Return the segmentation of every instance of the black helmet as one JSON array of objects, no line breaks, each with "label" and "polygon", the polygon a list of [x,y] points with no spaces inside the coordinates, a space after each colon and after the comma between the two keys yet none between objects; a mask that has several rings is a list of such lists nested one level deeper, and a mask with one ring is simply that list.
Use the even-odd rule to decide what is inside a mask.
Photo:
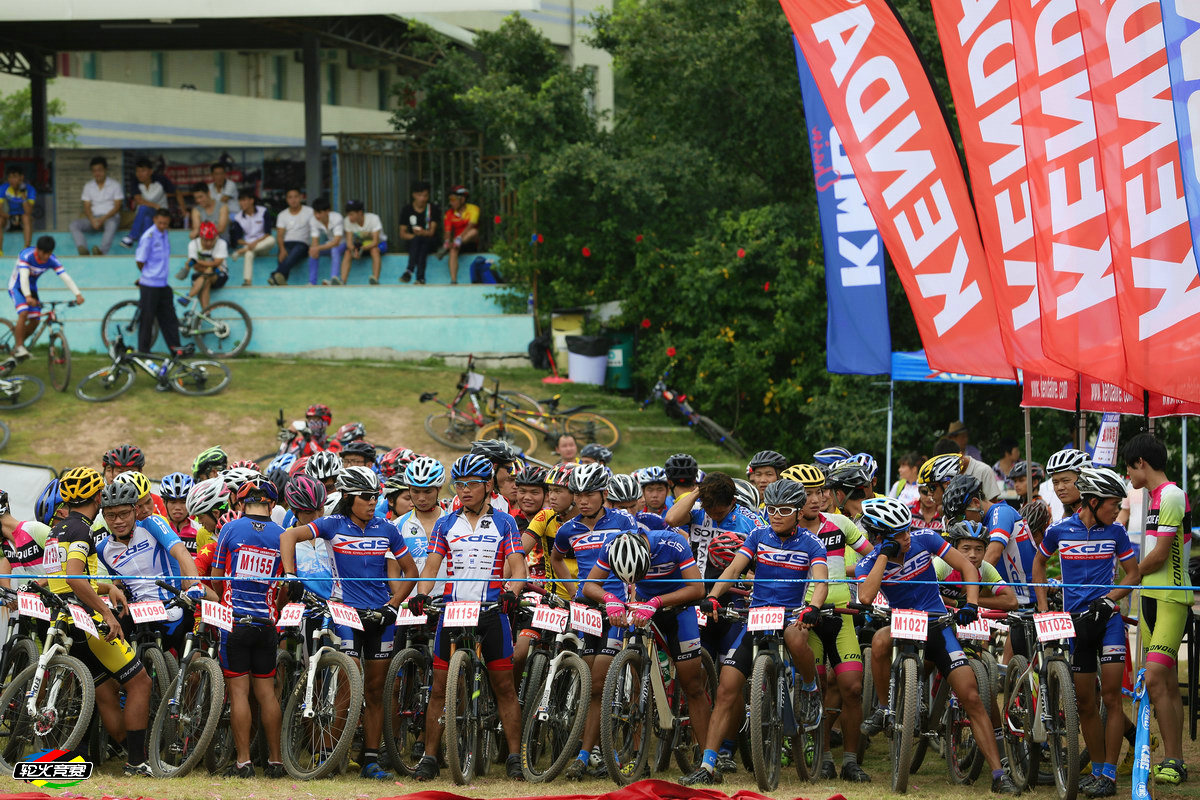
[{"label": "black helmet", "polygon": [[137,488],[133,483],[115,481],[105,486],[101,494],[101,507],[105,508],[128,505],[133,507],[138,501],[140,496]]},{"label": "black helmet", "polygon": [[779,471],[781,471],[788,466],[788,461],[784,455],[772,450],[763,450],[755,454],[749,462],[747,469],[748,473],[753,470],[760,467],[772,467]]},{"label": "black helmet", "polygon": [[1051,521],[1051,513],[1048,505],[1040,499],[1036,498],[1032,502],[1026,503],[1021,509],[1020,513],[1026,524],[1036,537],[1040,538]]},{"label": "black helmet", "polygon": [[546,469],[535,465],[526,465],[521,471],[517,473],[515,481],[517,485],[534,486],[545,489]]},{"label": "black helmet", "polygon": [[282,497],[290,478],[287,470],[278,467],[267,470],[266,477],[275,485],[277,497]]},{"label": "black helmet", "polygon": [[1007,479],[1012,480],[1025,477],[1032,471],[1036,480],[1044,480],[1045,473],[1042,465],[1037,462],[1019,461],[1015,463],[1006,476]]},{"label": "black helmet", "polygon": [[943,515],[947,521],[955,521],[963,519],[972,498],[981,498],[981,482],[972,475],[959,475],[950,481],[944,491],[942,502]]},{"label": "black helmet", "polygon": [[693,484],[697,479],[699,468],[696,459],[688,454],[681,453],[670,456],[666,459],[664,467],[668,480],[673,483]]},{"label": "black helmet", "polygon": [[826,479],[826,485],[830,488],[846,491],[856,488],[871,486],[871,479],[866,467],[862,464],[848,460],[843,460],[831,468]]},{"label": "black helmet", "polygon": [[107,451],[102,458],[102,466],[141,471],[145,464],[145,457],[142,451],[137,446],[130,444],[122,444]]},{"label": "black helmet", "polygon": [[376,453],[375,448],[372,444],[361,440],[352,440],[341,448],[340,454],[344,459],[346,455],[358,455],[364,458],[370,463],[374,462]]},{"label": "black helmet", "polygon": [[489,440],[477,440],[472,442],[470,453],[474,455],[481,455],[491,461],[494,466],[507,466],[519,458],[519,452],[508,443],[501,440],[491,439]]},{"label": "black helmet", "polygon": [[951,546],[955,546],[964,539],[973,539],[986,544],[988,540],[988,535],[981,522],[963,520],[953,524],[947,529],[945,537]]},{"label": "black helmet", "polygon": [[584,445],[579,452],[579,456],[593,459],[601,463],[606,465],[611,461],[613,454],[610,449],[594,442]]},{"label": "black helmet", "polygon": [[769,484],[766,488],[764,494],[764,501],[766,506],[793,506],[798,508],[804,506],[807,501],[807,494],[803,485],[792,480],[782,479]]}]

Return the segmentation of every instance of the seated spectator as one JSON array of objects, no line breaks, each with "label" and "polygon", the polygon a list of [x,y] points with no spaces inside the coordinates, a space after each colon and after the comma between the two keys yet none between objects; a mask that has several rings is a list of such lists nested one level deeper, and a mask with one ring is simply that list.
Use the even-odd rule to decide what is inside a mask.
[{"label": "seated spectator", "polygon": [[265,206],[258,204],[256,195],[252,187],[242,187],[238,198],[239,210],[233,219],[231,226],[231,237],[238,247],[231,256],[235,258],[244,257],[243,286],[252,286],[254,257],[269,253],[276,245],[274,216]]},{"label": "seated spectator", "polygon": [[401,282],[408,283],[413,277],[415,271],[416,284],[425,284],[427,258],[432,249],[440,217],[439,209],[430,202],[430,183],[423,181],[417,181],[411,186],[411,202],[402,209],[400,216],[400,238],[408,242],[408,262],[406,270],[400,278]]},{"label": "seated spectator", "polygon": [[227,177],[226,166],[220,162],[214,162],[210,168],[211,180],[207,185],[208,191],[217,203],[226,206],[228,215],[231,219],[241,210],[238,202],[239,190],[235,182]]},{"label": "seated spectator", "polygon": [[469,191],[462,185],[453,188],[448,199],[449,207],[444,216],[444,240],[442,248],[438,252],[438,257],[449,252],[450,284],[457,284],[458,261],[460,251],[475,249],[478,239],[478,224],[480,216],[479,206],[467,202]]},{"label": "seated spectator", "polygon": [[120,243],[123,247],[131,248],[139,241],[142,234],[152,225],[155,210],[167,207],[167,191],[163,184],[153,178],[153,165],[148,159],[142,158],[135,163],[135,173],[138,183],[138,193],[133,199],[135,214],[129,234],[122,238]]},{"label": "seated spectator", "polygon": [[200,227],[198,237],[189,241],[187,267],[192,270],[192,285],[186,298],[178,298],[181,305],[188,305],[194,297],[199,296],[202,309],[210,305],[210,290],[222,288],[228,282],[228,273],[226,263],[228,256],[228,247],[226,242],[218,236],[216,226],[210,222],[203,222]]},{"label": "seated spectator", "polygon": [[381,219],[377,214],[365,212],[363,201],[349,200],[346,206],[346,215],[344,221],[344,229],[346,240],[346,249],[342,259],[341,276],[341,283],[347,283],[352,260],[368,256],[372,259],[372,275],[369,280],[371,285],[379,284],[382,254],[387,253],[387,238],[382,229]]},{"label": "seated spectator", "polygon": [[230,218],[227,207],[223,204],[218,203],[210,192],[207,184],[201,182],[193,183],[192,190],[193,198],[195,204],[191,212],[190,238],[197,238],[199,234],[199,228],[205,222],[210,222],[215,225],[221,238],[227,239]]},{"label": "seated spectator", "polygon": [[312,237],[309,249],[309,281],[311,285],[318,285],[319,260],[322,253],[328,252],[330,256],[330,277],[321,281],[321,285],[341,285],[340,272],[343,255],[346,250],[343,215],[331,210],[331,204],[327,198],[322,197],[316,199],[312,205],[314,218],[311,235]]},{"label": "seated spectator", "polygon": [[287,284],[291,269],[308,256],[308,250],[311,243],[311,228],[314,217],[312,207],[303,204],[303,196],[299,188],[291,188],[286,191],[287,208],[279,213],[276,220],[276,237],[279,248],[278,267],[270,276],[269,281],[272,285],[282,286]]},{"label": "seated spectator", "polygon": [[958,444],[960,451],[976,460],[982,461],[982,455],[979,449],[974,445],[969,443],[969,432],[967,427],[963,421],[959,420],[954,420],[948,427],[945,437],[954,441]]},{"label": "seated spectator", "polygon": [[32,247],[32,215],[37,193],[35,189],[25,181],[23,166],[12,164],[7,169],[7,181],[3,191],[0,195],[0,256],[2,256],[3,236],[12,224],[13,228],[19,225],[24,237],[24,248]]},{"label": "seated spectator", "polygon": [[71,223],[70,231],[80,256],[89,255],[84,235],[88,230],[104,231],[101,244],[91,248],[91,255],[106,255],[110,249],[118,228],[120,204],[124,197],[122,188],[117,181],[109,179],[107,172],[107,159],[101,156],[91,158],[90,167],[93,178],[84,185],[81,195],[84,216]]}]

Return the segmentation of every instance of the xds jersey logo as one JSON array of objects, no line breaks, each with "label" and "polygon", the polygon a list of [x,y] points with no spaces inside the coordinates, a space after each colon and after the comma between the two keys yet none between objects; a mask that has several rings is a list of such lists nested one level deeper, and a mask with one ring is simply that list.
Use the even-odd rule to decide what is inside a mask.
[{"label": "xds jersey logo", "polygon": [[94,765],[83,757],[78,751],[44,750],[30,755],[25,759],[14,764],[13,778],[27,782],[40,787],[54,789],[74,786],[91,777]]},{"label": "xds jersey logo", "polygon": [[334,541],[334,548],[335,552],[357,555],[381,555],[387,552],[388,546],[388,540],[381,538],[374,538],[355,537],[351,538],[339,538]]},{"label": "xds jersey logo", "polygon": [[1104,539],[1103,541],[1062,542],[1059,547],[1061,558],[1065,560],[1096,560],[1111,559],[1115,553],[1115,542]]},{"label": "xds jersey logo", "polygon": [[131,560],[140,554],[149,550],[151,546],[150,540],[146,539],[142,539],[128,546],[124,552],[115,558],[113,562],[113,566],[119,566]]},{"label": "xds jersey logo", "polygon": [[932,571],[932,558],[928,552],[923,551],[906,560],[902,565],[894,569],[889,565],[884,574],[884,581],[904,581],[916,579],[927,570]]},{"label": "xds jersey logo", "polygon": [[791,551],[764,547],[760,547],[755,555],[759,564],[775,566],[800,571],[807,571],[811,560],[809,554],[803,551]]}]

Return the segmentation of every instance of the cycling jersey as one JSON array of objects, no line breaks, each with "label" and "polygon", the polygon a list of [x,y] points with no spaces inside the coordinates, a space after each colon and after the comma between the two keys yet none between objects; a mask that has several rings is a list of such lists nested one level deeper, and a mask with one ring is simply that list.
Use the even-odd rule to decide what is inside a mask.
[{"label": "cycling jersey", "polygon": [[282,576],[282,561],[279,551],[279,540],[283,529],[265,517],[245,516],[223,525],[213,560],[213,568],[222,568],[228,580],[222,581],[221,592],[223,602],[231,608],[235,619],[250,618],[276,620],[276,598],[279,584],[271,579]]},{"label": "cycling jersey", "polygon": [[[407,513],[394,523],[401,534],[405,544],[419,571],[423,570],[428,557],[429,543],[429,532],[424,528],[414,510]],[[447,571],[447,563],[444,558],[439,570],[435,584],[430,596],[438,596],[444,594]],[[444,510],[439,509],[439,518],[447,515]]]},{"label": "cycling jersey", "polygon": [[[943,597],[961,605],[966,599],[966,587],[962,585],[963,577],[960,571],[954,568],[940,558],[934,558],[934,565],[940,592]],[[994,566],[985,561],[979,566],[980,578],[980,583],[991,584],[986,586],[979,586],[980,597],[993,597],[997,588],[1002,588],[1008,585]]]},{"label": "cycling jersey", "polygon": [[190,554],[194,556],[198,549],[197,542],[198,527],[189,519],[185,519],[183,523],[177,527],[173,525],[171,526],[180,540],[185,546]]},{"label": "cycling jersey", "polygon": [[[558,530],[566,520],[549,508],[544,508],[530,521],[527,531],[537,540],[542,549],[546,562],[547,576],[551,571],[550,556]],[[566,600],[572,599],[566,588],[561,581],[553,580],[547,583],[547,590]],[[578,576],[578,565],[574,557],[565,559],[570,579],[574,581]]]},{"label": "cycling jersey", "polygon": [[201,524],[196,524],[196,535],[195,539],[197,552],[207,544],[216,542],[217,537],[213,533],[209,531]]},{"label": "cycling jersey", "polygon": [[[388,561],[401,559],[409,553],[403,538],[394,525],[383,519],[374,516],[362,529],[348,516],[332,515],[319,518],[307,525],[315,537],[329,540],[331,544],[334,585],[333,595],[352,607],[362,609],[375,609],[387,604],[392,595],[391,584],[388,580]],[[353,577],[360,580],[342,580]]]},{"label": "cycling jersey", "polygon": [[1124,527],[1118,523],[1086,527],[1077,513],[1047,528],[1039,549],[1046,558],[1056,552],[1060,553],[1065,611],[1071,612],[1085,611],[1092,601],[1108,594],[1108,587],[1114,580],[1114,559],[1122,561],[1136,557]]},{"label": "cycling jersey", "polygon": [[944,524],[940,515],[936,516],[931,520],[925,520],[922,513],[919,498],[909,506],[913,519],[912,530],[923,530],[940,531],[944,529]]},{"label": "cycling jersey", "polygon": [[45,544],[50,531],[50,527],[38,521],[24,521],[17,525],[11,541],[7,539],[0,540],[3,555],[10,563],[14,574],[41,576],[45,574],[42,566]]},{"label": "cycling jersey", "polygon": [[[1165,482],[1150,492],[1150,505],[1147,513],[1145,534],[1148,538],[1145,547],[1146,554],[1159,546],[1163,538],[1171,538],[1169,555],[1161,567],[1153,573],[1142,576],[1142,585],[1147,587],[1158,586],[1190,587],[1189,567],[1191,536],[1184,526],[1184,515],[1190,508],[1186,494],[1175,483]],[[1143,588],[1141,596],[1191,605],[1192,601],[1192,588],[1170,589]]]},{"label": "cycling jersey", "polygon": [[[901,564],[888,560],[882,577],[881,586],[891,607],[917,610],[941,614],[947,613],[939,592],[933,559],[944,555],[950,548],[949,544],[934,532],[914,531],[910,533],[910,544]],[[872,570],[880,554],[882,542],[857,564],[855,572],[857,578],[865,578]]]},{"label": "cycling jersey", "polygon": [[[846,516],[839,514],[821,514],[820,528],[813,534],[825,548],[829,582],[828,587],[827,603],[842,606],[851,601],[851,590],[847,582],[846,562],[847,550],[864,556],[871,551],[871,545],[861,530]],[[810,599],[816,585],[810,584],[805,598]]]},{"label": "cycling jersey", "polygon": [[[650,567],[644,581],[639,581],[636,585],[637,599],[646,599],[667,594],[684,588],[682,571],[695,565],[688,542],[680,533],[667,529],[649,531],[648,536],[651,556]],[[611,574],[611,569],[608,562],[608,542],[603,547],[596,565]]]},{"label": "cycling jersey", "polygon": [[[97,557],[110,575],[120,576],[131,602],[158,600],[164,603],[174,595],[155,585],[155,578],[126,578],[125,576],[181,575],[179,565],[168,551],[181,541],[161,517],[151,516],[135,525],[127,542],[122,542],[111,535],[104,538],[97,547]],[[182,609],[173,606],[167,610],[170,622],[178,621],[183,615]],[[171,580],[171,584],[181,587],[179,580]]]},{"label": "cycling jersey", "polygon": [[20,273],[23,269],[28,272],[28,283],[31,294],[37,294],[36,281],[46,272],[52,270],[60,277],[66,273],[65,267],[55,254],[50,254],[46,261],[40,263],[35,257],[36,247],[31,246],[20,251],[7,288],[11,290],[15,289],[21,292]]},{"label": "cycling jersey", "polygon": [[[563,524],[559,529],[555,538],[554,548],[560,555],[576,558],[580,583],[577,587],[577,597],[583,598],[582,583],[595,566],[606,543],[621,532],[637,530],[637,525],[630,516],[606,507],[593,528],[589,528],[577,517]],[[604,589],[624,599],[625,593],[624,584],[613,575],[604,581]]]},{"label": "cycling jersey", "polygon": [[718,521],[713,519],[698,505],[691,510],[689,523],[685,528],[697,562],[702,566],[701,571],[705,578],[711,580],[717,578],[723,570],[710,566],[708,558],[708,545],[718,531],[734,531],[747,536],[754,531],[766,527],[759,516],[743,506],[735,504],[725,518]]},{"label": "cycling jersey", "polygon": [[989,537],[989,543],[1000,543],[1004,548],[997,569],[1013,587],[1019,604],[1028,604],[1034,601],[1033,589],[1026,585],[1032,580],[1032,564],[1035,554],[1035,546],[1028,527],[1018,511],[1006,503],[997,503],[992,505],[984,517],[983,523]]},{"label": "cycling jersey", "polygon": [[807,590],[811,566],[826,563],[826,551],[820,540],[803,528],[798,528],[784,540],[771,527],[760,527],[750,533],[738,552],[753,561],[755,578],[750,599],[750,607],[769,606],[798,607],[802,604]]},{"label": "cycling jersey", "polygon": [[524,555],[516,523],[509,514],[491,508],[481,516],[473,527],[460,508],[439,519],[435,524],[430,544],[430,552],[442,556],[447,565],[447,581],[444,593],[445,600],[496,602],[502,592],[505,560],[512,554]]},{"label": "cycling jersey", "polygon": [[[76,510],[72,510],[66,518],[53,526],[46,540],[43,558],[43,566],[48,579],[48,588],[53,592],[60,595],[72,594],[72,590],[62,575],[71,574],[66,572],[67,559],[73,557],[85,561],[82,573],[93,577],[98,574],[99,562],[92,530],[93,521]],[[91,579],[93,590],[98,586],[97,581]]]}]

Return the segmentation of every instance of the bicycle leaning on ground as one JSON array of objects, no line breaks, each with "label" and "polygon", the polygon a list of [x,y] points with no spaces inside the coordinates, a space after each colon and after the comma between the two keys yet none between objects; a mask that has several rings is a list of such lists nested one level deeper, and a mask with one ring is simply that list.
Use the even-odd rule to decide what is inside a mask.
[{"label": "bicycle leaning on ground", "polygon": [[[194,297],[179,315],[180,338],[191,338],[202,353],[219,358],[232,358],[244,352],[252,338],[253,326],[249,314],[239,305],[230,301],[217,301],[202,309]],[[118,335],[136,340],[140,321],[139,300],[132,299],[117,303],[106,312],[102,322],[102,338],[107,348]],[[152,339],[158,335],[157,323],[153,322]],[[185,293],[172,289],[177,298],[185,297]]]},{"label": "bicycle leaning on ground", "polygon": [[[71,353],[63,327],[63,322],[59,319],[56,308],[60,306],[73,307],[78,304],[74,301],[47,301],[42,303],[43,312],[37,325],[31,334],[26,336],[25,345],[27,349],[33,348],[37,343],[44,332],[49,331],[47,358],[51,385],[59,392],[65,391],[69,385],[71,369]],[[6,319],[0,319],[0,362],[16,362],[12,355],[15,344],[15,329],[12,322]]]},{"label": "bicycle leaning on ground", "polygon": [[[188,396],[204,396],[216,394],[225,388],[232,378],[228,365],[215,360],[191,358],[193,350],[191,345],[184,346],[168,357],[147,353],[136,352],[126,347],[123,338],[119,333],[109,347],[110,365],[90,373],[77,387],[76,394],[80,399],[92,402],[104,402],[114,399],[132,387],[135,376],[134,366],[139,368],[157,381],[175,391]],[[0,398],[0,409],[4,403]]]}]

